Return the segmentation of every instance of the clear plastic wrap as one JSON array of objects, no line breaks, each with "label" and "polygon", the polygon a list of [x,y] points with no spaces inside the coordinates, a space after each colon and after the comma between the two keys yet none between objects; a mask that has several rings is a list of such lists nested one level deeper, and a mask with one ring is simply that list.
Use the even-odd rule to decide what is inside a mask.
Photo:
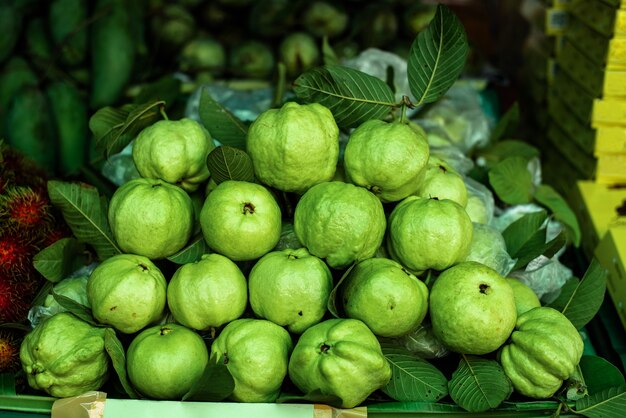
[{"label": "clear plastic wrap", "polygon": [[429,323],[424,322],[414,331],[400,338],[399,341],[408,351],[415,354],[421,358],[427,359],[442,358],[449,354],[451,352],[433,335],[432,328]]},{"label": "clear plastic wrap", "polygon": [[479,262],[490,267],[495,270],[503,276],[505,276],[511,271],[514,266],[516,261],[512,259],[507,251],[506,243],[499,230],[491,226],[479,223],[473,223],[473,235],[469,254],[465,260]]}]

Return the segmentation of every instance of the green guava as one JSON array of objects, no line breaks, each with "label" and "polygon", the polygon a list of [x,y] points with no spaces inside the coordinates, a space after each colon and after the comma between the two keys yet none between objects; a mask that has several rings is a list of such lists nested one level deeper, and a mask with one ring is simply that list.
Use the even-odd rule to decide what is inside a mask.
[{"label": "green guava", "polygon": [[52,396],[61,398],[77,396],[89,391],[98,390],[108,379],[110,364],[109,356],[104,347],[104,338],[105,328],[95,327],[67,312],[60,312],[40,322],[34,329],[25,336],[20,348],[20,360],[29,385],[33,389],[45,391]]},{"label": "green guava", "polygon": [[280,207],[271,192],[260,184],[243,181],[228,180],[219,184],[206,198],[200,213],[200,223],[204,239],[210,248],[234,261],[252,260],[262,256],[274,248],[280,238],[281,230],[281,212]]},{"label": "green guava", "polygon": [[248,299],[246,278],[236,264],[225,256],[216,253],[212,254],[204,254],[199,261],[182,265],[174,273],[167,287],[167,303],[174,318],[178,323],[196,330],[206,330],[219,327],[240,317],[245,310]]},{"label": "green guava", "polygon": [[430,293],[429,305],[430,317],[434,334],[449,349],[458,353],[480,355],[495,351],[508,339],[515,326],[517,316],[513,290],[505,278],[492,269],[478,262],[466,261],[451,267],[440,274],[435,281]]},{"label": "green guava", "polygon": [[316,65],[320,58],[320,52],[315,38],[307,32],[292,32],[283,39],[278,50],[280,60],[285,66],[286,72],[289,77],[295,77],[310,68]]},{"label": "green guava", "polygon": [[250,39],[233,46],[229,53],[228,68],[233,75],[244,78],[261,79],[268,77],[274,69],[275,61],[273,52],[269,45],[264,42]]},{"label": "green guava", "polygon": [[326,260],[329,266],[335,268],[345,268],[355,261],[372,257],[380,246],[383,240],[386,226],[386,219],[381,201],[373,194],[364,188],[347,183],[333,181],[318,184],[310,188],[299,200],[294,211],[294,229],[299,240],[313,255]]},{"label": "green guava", "polygon": [[302,24],[307,31],[315,36],[320,38],[325,37],[332,38],[337,36],[344,32],[348,25],[349,17],[345,10],[339,4],[327,1],[314,1],[309,3],[302,16]]},{"label": "green guava", "polygon": [[583,354],[584,344],[579,332],[565,315],[551,307],[535,307],[519,316],[509,344],[503,346],[498,355],[504,371],[511,381],[515,390],[519,393],[532,398],[543,399],[551,397],[574,372]]},{"label": "green guava", "polygon": [[131,341],[126,354],[128,378],[133,386],[142,394],[149,398],[158,399],[180,400],[190,389],[195,382],[203,373],[209,358],[207,346],[202,338],[195,331],[175,323],[166,323],[145,329]]},{"label": "green guava", "polygon": [[310,254],[306,248],[300,248],[269,252],[257,261],[250,272],[248,277],[250,304],[252,309],[257,316],[271,321],[288,329],[291,333],[300,334],[312,325],[320,322],[327,310],[327,301],[333,286],[332,274],[327,265],[319,258]]},{"label": "green guava", "polygon": [[226,66],[226,52],[224,46],[217,40],[211,36],[207,35],[201,35],[196,37],[186,44],[179,55],[180,69],[187,72],[195,73],[207,71],[213,74],[217,75],[222,73]]},{"label": "green guava", "polygon": [[184,118],[180,120],[161,120],[143,129],[137,136],[133,143],[132,152],[132,157],[136,167],[141,176],[147,178],[159,179],[181,187],[189,192],[195,191],[204,182],[209,178],[210,174],[206,164],[207,155],[216,147],[208,131],[199,123],[192,119]]},{"label": "green guava", "polygon": [[192,14],[182,5],[174,3],[165,3],[158,9],[158,13],[152,15],[150,23],[153,37],[160,40],[162,44],[170,50],[178,50],[195,35],[197,28],[196,22]]},{"label": "green guava", "polygon": [[109,205],[108,214],[109,224],[116,242],[124,252],[146,256],[151,259],[159,259],[167,257],[176,253],[186,244],[190,237],[194,226],[194,211],[192,201],[188,194],[181,188],[161,180],[145,178],[138,178],[127,181],[114,192]]},{"label": "green guava", "polygon": [[342,283],[340,289],[340,299],[347,317],[361,320],[370,328],[375,335],[383,337],[400,337],[416,329],[423,321],[428,310],[428,290],[425,284],[411,273],[404,269],[399,263],[387,258],[370,258],[359,262],[353,267]]},{"label": "green guava", "polygon": [[435,156],[431,155],[428,163],[419,182],[415,195],[427,198],[436,198],[440,200],[448,199],[454,201],[465,208],[468,200],[467,188],[461,175],[451,166],[443,160]]},{"label": "green guava", "polygon": [[301,105],[295,102],[288,102],[278,109],[269,109],[259,115],[249,128],[246,143],[247,151],[253,163],[255,174],[263,183],[283,191],[290,192],[303,193],[314,185],[331,179],[335,172],[339,154],[339,129],[329,109],[318,103],[314,103]]},{"label": "green guava", "polygon": [[293,343],[290,335],[284,328],[267,320],[246,318],[233,321],[226,325],[211,346],[211,355],[217,355],[227,367],[235,382],[235,387],[230,397],[233,401],[242,402],[261,402],[270,403],[276,400],[280,391],[283,381],[287,374],[288,360],[293,347]]},{"label": "green guava", "polygon": [[519,279],[511,277],[506,277],[506,279],[513,289],[516,307],[517,316],[519,316],[533,308],[541,306],[541,302],[535,292],[527,285]]},{"label": "green guava", "polygon": [[390,123],[375,119],[364,122],[351,133],[344,155],[344,166],[347,178],[354,184],[365,187],[377,196],[384,202],[392,202],[400,200],[415,192],[429,160],[429,147],[425,138],[407,124],[396,122]]},{"label": "green guava", "polygon": [[289,360],[289,378],[305,394],[318,391],[323,395],[329,395],[341,398],[341,408],[352,408],[362,403],[368,396],[388,383],[391,377],[391,368],[383,353],[378,339],[362,321],[350,318],[342,319],[337,318],[323,321],[307,329],[299,338]]},{"label": "green guava", "polygon": [[463,260],[468,254],[472,240],[473,228],[472,222],[462,206],[451,200],[442,200],[409,196],[397,204],[390,214],[387,241],[387,246],[390,256],[412,272],[418,274],[429,269],[441,271]]},{"label": "green guava", "polygon": [[158,267],[147,257],[131,254],[119,254],[106,259],[95,268],[90,275],[87,284],[87,296],[95,319],[102,324],[107,324],[124,333],[129,334],[136,332],[157,321],[163,317],[166,300],[166,279]]}]

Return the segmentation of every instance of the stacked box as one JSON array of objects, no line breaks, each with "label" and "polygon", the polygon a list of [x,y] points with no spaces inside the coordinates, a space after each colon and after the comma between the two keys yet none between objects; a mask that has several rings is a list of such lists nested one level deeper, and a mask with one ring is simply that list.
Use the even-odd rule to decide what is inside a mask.
[{"label": "stacked box", "polygon": [[548,95],[548,111],[549,119],[546,135],[548,141],[587,179],[592,179],[601,184],[626,184],[626,3],[619,0],[571,0],[567,5],[568,18],[567,25],[563,32],[556,55],[556,73]]}]

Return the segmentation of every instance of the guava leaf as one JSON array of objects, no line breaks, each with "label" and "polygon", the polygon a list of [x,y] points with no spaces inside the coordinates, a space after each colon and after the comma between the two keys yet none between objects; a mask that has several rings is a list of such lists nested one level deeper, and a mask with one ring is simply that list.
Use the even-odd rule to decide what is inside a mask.
[{"label": "guava leaf", "polygon": [[466,34],[463,26],[454,13],[446,6],[439,4],[434,17],[427,28],[418,34],[410,49],[407,65],[409,88],[416,101],[416,105],[435,102],[446,93],[462,73],[469,50]]},{"label": "guava leaf", "polygon": [[385,343],[381,344],[384,356],[388,361],[391,367],[392,375],[390,382],[381,389],[385,394],[398,401],[436,402],[448,394],[448,381],[441,371],[427,361],[416,356],[404,348],[399,346]]},{"label": "guava leaf", "polygon": [[327,308],[328,310],[334,317],[339,318],[343,317],[343,304],[337,300],[338,296],[340,299],[340,290],[344,280],[346,279],[356,264],[357,263],[353,263],[343,274],[333,289],[332,289],[328,299]]},{"label": "guava leaf", "polygon": [[540,151],[535,147],[527,143],[528,142],[512,139],[506,139],[498,142],[494,145],[480,152],[480,157],[485,160],[486,166],[491,167],[503,160],[512,156],[517,156],[525,158],[528,160],[540,156]]},{"label": "guava leaf", "polygon": [[335,52],[329,43],[327,36],[324,36],[322,43],[322,57],[324,65],[336,65],[340,63],[338,58]]},{"label": "guava leaf", "polygon": [[597,258],[593,258],[589,266],[582,279],[573,283],[568,289],[569,294],[562,298],[560,297],[550,305],[561,311],[572,323],[578,329],[584,327],[598,312],[605,297],[607,270],[598,262]]},{"label": "guava leaf", "polygon": [[606,389],[576,401],[575,408],[575,412],[584,416],[591,418],[619,418],[623,417],[626,410],[626,386],[619,386]]},{"label": "guava leaf", "polygon": [[303,401],[311,403],[323,404],[340,408],[342,403],[342,399],[337,396],[328,394],[324,394],[319,390],[315,390],[304,395],[298,394],[289,394],[281,392],[275,403],[288,403],[292,402],[299,403],[303,402]]},{"label": "guava leaf", "polygon": [[582,372],[588,393],[592,395],[608,389],[612,387],[626,386],[626,381],[624,376],[618,368],[604,358],[597,356],[583,355],[580,361],[579,366]]},{"label": "guava leaf", "polygon": [[497,407],[512,394],[513,388],[510,381],[497,361],[473,356],[462,355],[458,367],[453,373],[449,385],[450,396],[457,405],[470,412],[483,412]]},{"label": "guava leaf", "polygon": [[208,154],[206,164],[213,179],[217,185],[226,180],[236,180],[254,182],[254,170],[251,159],[247,153],[240,149],[228,146],[218,146]]},{"label": "guava leaf", "polygon": [[67,311],[82,320],[94,326],[101,326],[94,319],[92,314],[91,309],[85,306],[66,296],[58,294],[51,288],[50,293],[58,304]]},{"label": "guava leaf", "polygon": [[212,356],[199,379],[195,381],[189,391],[182,398],[183,401],[197,401],[218,402],[224,400],[233,392],[235,385],[234,380],[227,366],[216,357]]},{"label": "guava leaf", "polygon": [[56,283],[63,279],[86,263],[85,249],[83,244],[73,237],[66,237],[58,240],[52,244],[38,252],[33,258],[33,267],[49,281]]},{"label": "guava leaf", "polygon": [[191,239],[185,248],[182,249],[177,253],[167,257],[167,260],[180,265],[196,262],[196,261],[200,260],[201,256],[210,252],[210,250],[201,232],[193,237]]},{"label": "guava leaf", "polygon": [[8,372],[2,372],[0,375],[0,396],[16,396],[15,374]]},{"label": "guava leaf", "polygon": [[168,74],[151,83],[144,86],[134,100],[134,103],[139,104],[160,101],[168,105],[173,103],[177,99],[180,94],[181,80],[170,74]]},{"label": "guava leaf", "polygon": [[394,100],[394,94],[386,83],[382,80],[358,70],[338,65],[327,65],[310,69],[299,76],[294,82],[294,91],[297,96],[306,102],[317,102],[330,109],[338,125],[343,128],[354,127],[369,119],[381,119],[390,113],[393,107],[397,106]]},{"label": "guava leaf", "polygon": [[563,197],[549,185],[542,184],[537,187],[533,198],[541,205],[549,209],[554,215],[555,219],[561,222],[567,229],[572,242],[577,248],[580,244],[581,236],[580,226],[576,215]]},{"label": "guava leaf", "polygon": [[122,252],[117,245],[112,235],[107,217],[106,200],[100,196],[98,190],[94,187],[84,183],[79,183],[51,180],[47,183],[48,193],[52,203],[61,211],[64,219],[78,240],[91,246],[95,249],[99,259],[103,260]]},{"label": "guava leaf", "polygon": [[567,242],[566,236],[563,232],[559,233],[555,238],[548,242],[545,242],[546,238],[546,229],[542,229],[535,232],[531,237],[524,247],[523,247],[511,258],[516,258],[516,262],[513,268],[513,270],[521,269],[536,258],[542,255],[548,258],[553,257]]},{"label": "guava leaf", "polygon": [[160,109],[165,104],[162,100],[138,105],[132,104],[123,105],[119,108],[114,108],[109,106],[102,108],[95,112],[89,121],[89,127],[94,135],[96,142],[96,149],[104,154],[106,158],[123,150],[136,136],[141,130],[157,121],[161,118]]},{"label": "guava leaf", "polygon": [[503,160],[498,163],[489,171],[488,175],[490,184],[499,198],[504,202],[511,205],[524,204],[531,202],[534,191],[534,187],[531,174],[527,167],[528,161],[525,157],[513,156]]},{"label": "guava leaf", "polygon": [[507,137],[516,133],[519,124],[520,116],[519,106],[518,102],[514,102],[512,106],[501,116],[496,125],[493,129],[491,133],[490,142],[494,144],[501,139]]},{"label": "guava leaf", "polygon": [[125,392],[132,399],[140,398],[137,393],[129,382],[126,371],[126,360],[124,347],[118,338],[113,328],[107,327],[104,333],[104,346],[111,360],[114,369]]},{"label": "guava leaf", "polygon": [[[506,244],[507,250],[512,257],[521,251],[524,246],[530,241],[535,233],[542,228],[547,218],[547,213],[543,210],[527,213],[506,227],[502,234]],[[544,234],[544,238],[542,243],[545,242],[545,231]]]},{"label": "guava leaf", "polygon": [[203,88],[201,92],[199,106],[199,116],[202,123],[209,132],[213,138],[217,139],[221,144],[244,150],[246,146],[247,126],[231,112],[219,103],[213,99],[207,89]]}]

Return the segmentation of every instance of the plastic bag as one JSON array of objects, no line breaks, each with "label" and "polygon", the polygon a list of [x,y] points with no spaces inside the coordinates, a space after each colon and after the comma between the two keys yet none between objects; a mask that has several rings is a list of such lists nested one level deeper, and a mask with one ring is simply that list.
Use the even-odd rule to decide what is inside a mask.
[{"label": "plastic bag", "polygon": [[465,177],[465,181],[468,197],[468,201],[466,207],[466,211],[473,222],[489,225],[493,220],[495,209],[495,200],[492,192],[486,186],[470,177]]},{"label": "plastic bag", "polygon": [[511,271],[514,266],[516,261],[512,259],[507,251],[506,243],[500,231],[491,226],[478,223],[473,223],[473,234],[470,248],[470,252],[464,261],[474,261],[479,262],[497,271],[500,275],[505,276]]},{"label": "plastic bag", "polygon": [[431,325],[428,323],[422,323],[417,329],[406,335],[399,338],[399,342],[409,351],[415,354],[421,358],[427,359],[442,358],[449,354],[449,350],[434,336]]}]

